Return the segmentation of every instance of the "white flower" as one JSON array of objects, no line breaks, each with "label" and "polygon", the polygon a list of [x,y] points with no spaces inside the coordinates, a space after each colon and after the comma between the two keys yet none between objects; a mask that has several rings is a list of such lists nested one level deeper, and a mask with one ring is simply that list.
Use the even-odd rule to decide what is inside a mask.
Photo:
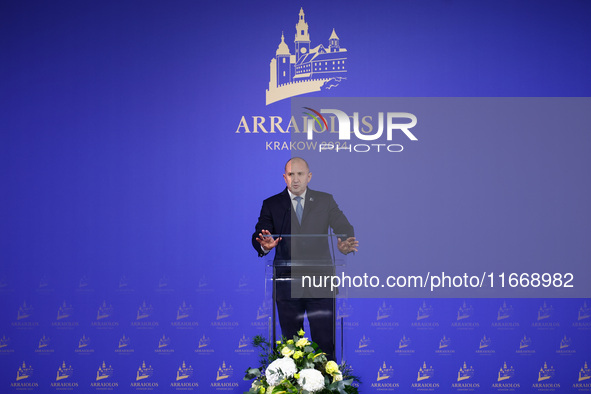
[{"label": "white flower", "polygon": [[337,363],[333,361],[328,361],[325,367],[325,371],[329,374],[333,374],[339,372],[339,368]]},{"label": "white flower", "polygon": [[324,387],[324,378],[321,372],[315,369],[303,369],[299,374],[298,384],[305,390],[311,392],[321,391]]},{"label": "white flower", "polygon": [[343,376],[340,372],[333,374],[333,382],[341,381],[343,380]]},{"label": "white flower", "polygon": [[289,347],[285,346],[281,351],[282,355],[288,357],[294,354],[294,350],[290,349]]},{"label": "white flower", "polygon": [[278,359],[274,361],[269,365],[265,371],[265,375],[267,379],[268,385],[275,386],[285,379],[292,377],[297,371],[295,363],[291,358],[287,357],[283,357]]},{"label": "white flower", "polygon": [[305,346],[310,345],[310,343],[306,337],[300,339],[296,342],[295,346],[300,348],[304,348]]}]

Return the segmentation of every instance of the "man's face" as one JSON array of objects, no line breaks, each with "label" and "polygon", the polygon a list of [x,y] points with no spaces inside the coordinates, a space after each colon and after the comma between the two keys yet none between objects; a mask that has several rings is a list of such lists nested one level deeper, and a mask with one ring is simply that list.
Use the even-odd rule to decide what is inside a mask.
[{"label": "man's face", "polygon": [[311,179],[312,175],[307,166],[302,160],[295,159],[288,162],[285,169],[283,176],[287,186],[290,192],[297,196],[301,195],[306,189],[308,183]]}]

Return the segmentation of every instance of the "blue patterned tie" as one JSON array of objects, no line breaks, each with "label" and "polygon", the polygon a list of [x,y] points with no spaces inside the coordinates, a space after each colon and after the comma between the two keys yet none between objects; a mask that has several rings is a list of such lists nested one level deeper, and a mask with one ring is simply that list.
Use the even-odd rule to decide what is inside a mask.
[{"label": "blue patterned tie", "polygon": [[301,203],[302,197],[300,196],[298,196],[294,198],[297,202],[296,209],[296,213],[298,220],[299,224],[301,224],[302,217],[303,213],[303,207]]}]

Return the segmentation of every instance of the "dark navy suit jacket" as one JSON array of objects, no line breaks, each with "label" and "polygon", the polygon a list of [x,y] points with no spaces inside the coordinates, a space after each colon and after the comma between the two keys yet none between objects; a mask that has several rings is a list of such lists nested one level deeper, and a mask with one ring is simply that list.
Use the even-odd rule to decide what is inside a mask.
[{"label": "dark navy suit jacket", "polygon": [[[343,240],[354,235],[354,229],[336,203],[332,195],[327,193],[307,189],[301,225],[298,221],[287,188],[280,193],[264,200],[254,234],[252,236],[252,243],[260,257],[264,256],[261,246],[256,240],[257,236],[263,229],[269,231],[273,234],[292,235],[301,235],[305,234],[322,235],[328,234],[329,227],[337,234],[344,234]],[[313,261],[326,260],[331,260],[328,237],[284,237],[275,248],[274,265],[281,265],[294,260],[309,260]]]}]

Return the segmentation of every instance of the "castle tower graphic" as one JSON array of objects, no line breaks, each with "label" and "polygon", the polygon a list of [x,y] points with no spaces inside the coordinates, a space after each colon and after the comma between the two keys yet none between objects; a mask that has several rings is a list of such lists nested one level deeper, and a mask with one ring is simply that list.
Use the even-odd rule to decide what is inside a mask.
[{"label": "castle tower graphic", "polygon": [[510,317],[512,312],[513,312],[513,307],[511,306],[507,306],[506,301],[503,301],[503,305],[499,308],[497,316],[497,320],[502,320]]},{"label": "castle tower graphic", "polygon": [[580,382],[586,380],[591,379],[591,370],[588,366],[587,362],[585,362],[583,367],[581,368],[579,372],[579,376],[578,381]]},{"label": "castle tower graphic", "polygon": [[17,381],[29,378],[32,374],[33,372],[33,368],[29,365],[28,367],[24,361],[23,360],[22,366],[18,368],[16,381]]},{"label": "castle tower graphic", "polygon": [[425,361],[422,366],[419,370],[417,376],[417,382],[428,379],[434,376],[434,370],[432,366],[427,367],[427,365]]},{"label": "castle tower graphic", "polygon": [[473,311],[474,310],[472,306],[468,306],[465,301],[464,301],[462,306],[458,309],[457,316],[457,321],[468,318],[472,315]]},{"label": "castle tower graphic", "polygon": [[32,313],[33,308],[29,305],[26,304],[26,301],[24,301],[22,306],[19,307],[17,314],[17,320],[21,320],[30,317]]},{"label": "castle tower graphic", "polygon": [[105,362],[104,360],[102,364],[97,371],[96,377],[96,381],[97,381],[109,378],[112,374],[113,373],[113,369],[111,365],[107,366]]},{"label": "castle tower graphic", "polygon": [[136,374],[136,381],[137,381],[148,378],[152,375],[154,371],[150,364],[150,366],[146,366],[146,365],[145,361],[143,361]]},{"label": "castle tower graphic", "polygon": [[158,346],[158,348],[161,348],[169,346],[171,342],[170,337],[167,338],[163,333],[163,337],[159,339]]},{"label": "castle tower graphic", "polygon": [[80,349],[86,347],[90,344],[90,339],[83,334],[83,337],[79,340],[78,347]]},{"label": "castle tower graphic", "polygon": [[102,320],[100,319],[108,318],[111,314],[113,310],[112,306],[106,304],[106,300],[104,300],[101,306],[99,306],[97,313],[97,320]]},{"label": "castle tower graphic", "polygon": [[223,361],[222,366],[219,367],[216,376],[216,381],[222,380],[231,377],[233,373],[233,369],[232,366],[226,366],[225,361]]},{"label": "castle tower graphic", "polygon": [[179,320],[184,319],[190,316],[190,315],[193,311],[192,305],[187,305],[185,301],[183,299],[182,305],[178,307],[176,320]]},{"label": "castle tower graphic", "polygon": [[66,366],[66,364],[64,360],[62,364],[59,368],[56,375],[56,381],[57,381],[69,378],[73,373],[73,368],[70,366]]},{"label": "castle tower graphic", "polygon": [[123,334],[123,336],[120,340],[119,338],[118,347],[119,348],[121,348],[129,346],[130,342],[130,339]]},{"label": "castle tower graphic", "polygon": [[393,369],[392,366],[388,367],[387,366],[385,361],[384,360],[382,367],[379,368],[377,375],[377,381],[386,380],[384,379],[389,379],[393,373]]},{"label": "castle tower graphic", "polygon": [[369,338],[364,335],[363,335],[361,339],[359,341],[359,349],[361,349],[367,347],[371,342],[370,338]]},{"label": "castle tower graphic", "polygon": [[519,349],[521,349],[528,348],[530,345],[531,347],[532,340],[525,335],[524,334],[523,340],[522,338],[519,345]]},{"label": "castle tower graphic", "polygon": [[491,339],[486,337],[486,335],[485,334],[481,340],[480,339],[479,345],[479,349],[481,349],[489,347],[491,343]]},{"label": "castle tower graphic", "polygon": [[190,364],[187,368],[185,361],[183,361],[181,366],[178,368],[176,378],[177,381],[189,378],[193,374],[194,370]]},{"label": "castle tower graphic", "polygon": [[550,378],[554,377],[555,373],[555,369],[551,365],[549,368],[547,364],[545,361],[543,367],[541,367],[539,372],[538,373],[538,382],[550,379]]},{"label": "castle tower graphic", "polygon": [[591,317],[591,308],[588,307],[586,302],[586,300],[579,310],[578,315],[578,320],[583,320],[588,318]]},{"label": "castle tower graphic", "polygon": [[559,348],[562,349],[569,348],[572,344],[572,340],[565,335],[561,340],[560,343]]},{"label": "castle tower graphic", "polygon": [[400,339],[398,348],[401,349],[405,348],[409,346],[411,341],[409,337],[408,339],[404,334],[402,338],[403,339]]},{"label": "castle tower graphic", "polygon": [[509,367],[505,361],[503,365],[504,366],[499,369],[498,374],[497,380],[498,382],[509,379],[514,376],[515,372],[515,369],[511,366]]},{"label": "castle tower graphic", "polygon": [[257,309],[257,315],[256,319],[258,320],[266,318],[270,317],[271,309],[270,305],[268,305],[266,301],[263,301],[262,305]]},{"label": "castle tower graphic", "polygon": [[443,349],[448,347],[451,343],[451,339],[447,337],[444,335],[442,339],[440,340],[439,345],[439,349]]},{"label": "castle tower graphic", "polygon": [[203,335],[203,336],[199,341],[198,348],[202,348],[208,346],[210,343],[210,338]]},{"label": "castle tower graphic", "polygon": [[382,305],[378,308],[376,320],[380,321],[379,320],[387,318],[393,313],[393,308],[390,306],[386,305],[386,304],[385,300]]},{"label": "castle tower graphic", "polygon": [[546,302],[544,302],[542,306],[541,305],[538,311],[538,315],[537,319],[538,321],[549,318],[551,315],[553,311],[553,307],[551,306],[547,306]]},{"label": "castle tower graphic", "polygon": [[266,105],[291,97],[334,87],[346,78],[347,71],[346,67],[347,55],[347,49],[340,47],[340,40],[333,27],[332,33],[329,38],[328,49],[321,44],[312,48],[308,27],[302,7],[298,16],[298,22],[295,27],[296,31],[294,42],[296,53],[292,55],[288,46],[285,42],[285,37],[283,33],[274,58],[270,61],[270,74],[269,87],[266,91]]},{"label": "castle tower graphic", "polygon": [[243,334],[242,338],[239,341],[238,349],[243,348],[248,346],[250,342],[250,338],[247,338],[246,335]]},{"label": "castle tower graphic", "polygon": [[422,306],[420,306],[417,312],[417,321],[429,318],[433,310],[432,306],[427,306],[426,302],[423,302]]},{"label": "castle tower graphic", "polygon": [[472,378],[474,374],[474,368],[471,366],[467,366],[467,362],[464,362],[462,367],[460,368],[458,372],[457,381],[460,382],[460,381]]},{"label": "castle tower graphic", "polygon": [[39,341],[38,349],[41,349],[46,347],[49,346],[49,341],[50,343],[49,337],[48,339],[45,335],[45,333]]}]

